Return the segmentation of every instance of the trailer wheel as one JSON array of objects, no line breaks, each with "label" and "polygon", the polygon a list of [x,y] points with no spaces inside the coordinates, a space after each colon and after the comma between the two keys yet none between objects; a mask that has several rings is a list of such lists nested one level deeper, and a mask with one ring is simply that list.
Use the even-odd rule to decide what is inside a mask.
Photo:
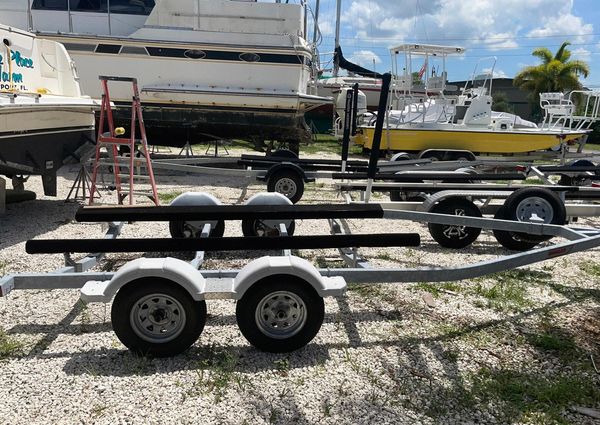
[{"label": "trailer wheel", "polygon": [[[565,174],[561,174],[558,183],[559,185],[568,186],[579,186],[588,185],[591,180],[585,175],[572,176]],[[597,166],[592,161],[584,159],[580,159],[570,162],[568,165],[575,167],[580,167]],[[600,171],[596,171],[593,173],[597,176],[600,175]]]},{"label": "trailer wheel", "polygon": [[[169,222],[170,233],[172,238],[195,238],[200,237],[204,223],[197,225],[193,222],[179,221],[173,221]],[[220,237],[224,236],[225,224],[224,220],[217,220],[216,226],[212,227],[209,236],[212,237]]]},{"label": "trailer wheel", "polygon": [[304,183],[300,175],[296,172],[285,169],[281,169],[269,177],[267,187],[268,192],[277,192],[282,194],[292,201],[292,203],[297,203],[302,197],[304,190]]},{"label": "trailer wheel", "polygon": [[[497,241],[504,247],[510,250],[519,251],[525,251],[530,249],[536,246],[539,242],[536,242],[521,239],[521,233],[493,229],[493,234]],[[504,206],[498,210],[494,216],[495,219],[507,219],[505,210]]]},{"label": "trailer wheel", "polygon": [[[566,218],[566,209],[564,204],[558,195],[549,189],[531,187],[533,188],[521,188],[511,194],[504,202],[505,213],[508,220],[513,220],[523,222],[530,222],[534,216],[542,220],[546,224],[556,224],[561,225],[565,224]],[[543,235],[534,235],[523,233],[519,233],[520,239],[532,242],[539,242],[551,239],[551,236]]]},{"label": "trailer wheel", "polygon": [[186,350],[198,339],[204,327],[206,320],[206,301],[195,301],[186,290],[175,283],[164,279],[144,279],[130,283],[118,291],[112,306],[111,315],[113,330],[121,342],[136,354],[147,356],[164,357],[176,355]]},{"label": "trailer wheel", "polygon": [[[477,239],[481,232],[481,228],[476,228],[470,227],[429,223],[428,226],[429,231],[434,240],[440,245],[447,248],[459,249],[470,245]],[[461,216],[482,217],[481,210],[472,202],[463,198],[454,197],[446,199],[437,204],[428,212]]]},{"label": "trailer wheel", "polygon": [[262,279],[254,284],[237,303],[236,312],[237,323],[244,337],[254,346],[263,351],[278,353],[294,351],[308,344],[317,334],[322,324],[324,316],[324,303],[313,287],[305,281],[294,276],[284,275],[275,275]]},{"label": "trailer wheel", "polygon": [[274,157],[278,157],[290,159],[298,159],[298,155],[292,151],[288,149],[278,149],[270,154],[269,156]]},{"label": "trailer wheel", "polygon": [[[271,224],[272,220],[250,219],[252,220],[242,220],[242,232],[245,237],[252,237],[256,236],[261,237],[273,237],[280,236],[280,232],[278,226],[274,226]],[[291,220],[286,225],[287,232],[288,236],[293,236],[295,229],[295,221]]]}]

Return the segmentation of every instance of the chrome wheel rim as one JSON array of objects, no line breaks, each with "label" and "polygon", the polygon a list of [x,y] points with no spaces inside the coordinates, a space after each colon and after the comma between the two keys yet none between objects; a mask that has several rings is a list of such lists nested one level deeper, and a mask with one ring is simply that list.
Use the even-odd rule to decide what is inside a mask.
[{"label": "chrome wheel rim", "polygon": [[[469,235],[466,231],[466,226],[445,226],[443,230],[444,236],[449,239],[463,239]],[[465,210],[457,208],[454,211],[454,215],[459,216],[465,216]]]},{"label": "chrome wheel rim", "polygon": [[130,322],[133,330],[137,336],[146,341],[153,343],[163,343],[171,341],[181,334],[186,322],[186,315],[182,304],[176,299],[168,295],[159,293],[151,294],[139,299],[134,305],[130,313]]},{"label": "chrome wheel rim", "polygon": [[274,339],[284,339],[289,338],[295,335],[304,327],[307,317],[306,306],[302,299],[294,293],[289,291],[277,291],[266,295],[258,304],[255,313],[255,320],[258,327],[263,334]]},{"label": "chrome wheel rim", "polygon": [[280,236],[279,228],[268,225],[265,221],[261,220],[255,220],[253,225],[255,235],[260,237],[269,236]]},{"label": "chrome wheel rim", "polygon": [[516,217],[518,221],[527,222],[537,221],[531,219],[536,216],[547,224],[552,222],[554,215],[554,211],[552,206],[546,199],[539,197],[530,197],[523,200],[517,205],[516,212]]},{"label": "chrome wheel rim", "polygon": [[297,188],[296,184],[292,179],[288,178],[282,178],[276,182],[275,187],[275,191],[284,195],[288,198],[292,197],[297,193]]}]

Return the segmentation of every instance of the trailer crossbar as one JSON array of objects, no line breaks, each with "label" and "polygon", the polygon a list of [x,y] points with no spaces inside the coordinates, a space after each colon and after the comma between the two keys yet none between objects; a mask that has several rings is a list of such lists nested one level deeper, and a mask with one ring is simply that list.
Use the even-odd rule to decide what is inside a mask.
[{"label": "trailer crossbar", "polygon": [[[474,174],[442,173],[417,173],[402,173],[398,174],[386,173],[379,173],[374,176],[374,180],[384,180],[402,182],[420,182],[424,180],[442,180],[450,182],[470,182],[474,180],[481,180],[479,181],[490,180],[494,181],[497,180],[525,180],[526,176],[522,173],[496,173]],[[343,173],[332,173],[332,179],[363,180],[368,178],[367,173],[353,173],[349,174]]]},{"label": "trailer crossbar", "polygon": [[356,247],[420,246],[420,236],[415,233],[395,233],[391,234],[326,235],[310,236],[249,237],[230,237],[224,238],[212,237],[196,239],[192,238],[174,239],[170,238],[128,239],[117,239],[113,240],[99,239],[28,240],[26,244],[26,252],[30,254],[49,254],[53,253],[101,251],[106,252],[164,252],[260,250],[303,249],[316,249],[337,248],[345,246]]},{"label": "trailer crossbar", "polygon": [[288,219],[317,219],[340,218],[383,218],[383,211],[379,205],[360,205],[332,204],[330,205],[214,205],[192,206],[102,207],[81,207],[77,212],[75,217],[78,222],[133,221],[159,221],[188,220],[192,221],[211,220],[232,220],[265,219],[273,220]]}]

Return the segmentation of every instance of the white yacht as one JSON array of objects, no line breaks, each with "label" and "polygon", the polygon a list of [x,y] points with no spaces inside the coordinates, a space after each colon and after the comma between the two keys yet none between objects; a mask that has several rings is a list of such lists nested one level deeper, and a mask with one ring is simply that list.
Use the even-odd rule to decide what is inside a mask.
[{"label": "white yacht", "polygon": [[[0,4],[0,19],[6,24],[35,31],[39,36],[63,43],[76,63],[84,92],[94,97],[101,96],[98,75],[114,75],[139,78],[144,116],[151,143],[177,145],[204,139],[239,138],[250,140],[271,139],[297,141],[307,136],[303,115],[307,110],[332,101],[328,98],[307,94],[307,86],[313,75],[313,49],[305,39],[305,11],[303,5],[232,0],[3,0]],[[130,88],[116,85],[111,91],[111,96],[120,111],[116,118],[129,119]]]},{"label": "white yacht", "polygon": [[94,134],[94,111],[98,106],[90,97],[82,96],[80,87],[72,60],[63,46],[56,42],[36,38],[33,34],[0,25],[0,135],[0,174],[13,179],[13,185],[18,184],[21,175],[42,175],[45,195],[56,196],[56,171],[66,162],[79,159],[87,149],[93,148]]}]

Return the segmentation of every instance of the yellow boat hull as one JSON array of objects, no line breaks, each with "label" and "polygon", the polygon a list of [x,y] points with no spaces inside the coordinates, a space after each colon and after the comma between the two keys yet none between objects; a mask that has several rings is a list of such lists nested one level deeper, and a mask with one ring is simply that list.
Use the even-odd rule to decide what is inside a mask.
[{"label": "yellow boat hull", "polygon": [[[449,130],[412,128],[406,129],[383,130],[381,142],[381,149],[387,149],[395,151],[419,152],[429,149],[449,149],[466,150],[476,153],[522,153],[549,149],[558,145],[562,142],[573,142],[585,135],[586,131],[564,133],[536,131],[521,131]],[[354,140],[356,144],[365,146],[364,148],[371,149],[373,140],[374,128],[370,127],[362,127]]]}]

